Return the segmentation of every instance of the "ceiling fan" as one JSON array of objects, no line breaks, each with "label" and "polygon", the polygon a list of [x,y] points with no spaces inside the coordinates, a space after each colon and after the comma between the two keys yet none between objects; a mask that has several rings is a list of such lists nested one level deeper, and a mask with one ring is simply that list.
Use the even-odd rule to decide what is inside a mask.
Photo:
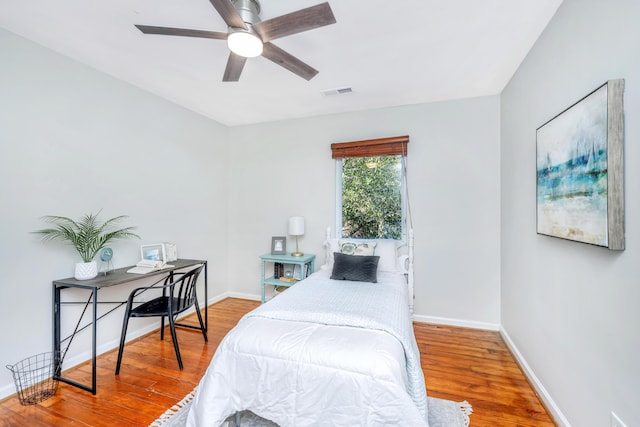
[{"label": "ceiling fan", "polygon": [[302,61],[271,43],[272,40],[336,23],[332,10],[327,2],[263,21],[260,20],[259,14],[261,9],[258,0],[209,0],[228,26],[228,32],[221,32],[191,29],[139,25],[135,25],[143,34],[154,34],[193,37],[226,40],[231,51],[227,63],[223,78],[223,82],[238,81],[248,57],[262,56],[307,80],[314,77],[319,72]]}]

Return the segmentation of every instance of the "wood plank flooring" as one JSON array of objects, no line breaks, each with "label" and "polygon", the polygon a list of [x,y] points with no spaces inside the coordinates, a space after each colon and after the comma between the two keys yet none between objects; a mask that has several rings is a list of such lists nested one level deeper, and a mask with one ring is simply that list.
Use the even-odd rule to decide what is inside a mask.
[{"label": "wood plank flooring", "polygon": [[[220,341],[245,313],[259,305],[256,301],[228,298],[209,307],[209,343],[204,343],[201,332],[181,329],[177,332],[184,365],[183,372],[178,369],[169,333],[164,341],[159,341],[159,333],[152,333],[126,345],[120,376],[114,376],[117,350],[102,354],[98,360],[98,393],[94,396],[62,382],[55,396],[37,405],[21,406],[16,396],[0,401],[0,426],[147,426],[167,409],[179,401],[197,385]],[[523,375],[498,333],[417,323],[414,327],[429,396],[459,401],[466,400],[472,404],[471,427],[550,426],[554,425]],[[67,375],[86,383],[90,382],[90,363],[85,363],[70,370]]]}]

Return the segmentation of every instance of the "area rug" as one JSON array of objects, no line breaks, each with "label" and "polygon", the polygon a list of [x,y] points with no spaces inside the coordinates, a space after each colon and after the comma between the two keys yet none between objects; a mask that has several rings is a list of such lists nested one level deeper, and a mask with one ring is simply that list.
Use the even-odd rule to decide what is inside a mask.
[{"label": "area rug", "polygon": [[[459,402],[428,397],[429,427],[465,427],[469,426],[469,417],[472,412],[472,407],[467,401]],[[149,427],[185,427],[190,406],[195,393],[195,389],[178,403],[169,409],[151,424]],[[242,411],[239,418],[241,427],[278,427],[275,423],[261,418],[249,411]],[[235,426],[235,417],[230,417],[223,427],[231,427]]]}]

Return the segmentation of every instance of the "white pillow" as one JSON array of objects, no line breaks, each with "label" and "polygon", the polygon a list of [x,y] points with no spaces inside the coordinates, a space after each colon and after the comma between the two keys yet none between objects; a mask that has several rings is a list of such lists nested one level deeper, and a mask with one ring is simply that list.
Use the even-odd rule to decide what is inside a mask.
[{"label": "white pillow", "polygon": [[398,271],[397,262],[397,240],[384,240],[377,240],[377,245],[375,251],[375,255],[380,256],[378,267],[378,271],[385,271],[394,272]]},{"label": "white pillow", "polygon": [[376,242],[359,242],[347,240],[339,240],[339,252],[349,255],[364,256],[373,256],[375,251],[376,246]]},{"label": "white pillow", "polygon": [[[384,239],[372,240],[365,241],[361,240],[331,239],[330,242],[329,252],[327,256],[326,264],[322,268],[332,270],[334,261],[333,256],[334,252],[343,252],[341,249],[344,243],[352,243],[358,245],[355,249],[355,255],[376,255],[380,257],[378,264],[378,271],[384,271],[395,272],[399,271],[397,264],[397,241]],[[375,248],[373,254],[369,253],[371,247]]]},{"label": "white pillow", "polygon": [[[334,257],[334,253],[338,252],[357,255],[374,255],[374,250],[369,250],[375,248],[376,242],[371,246],[371,242],[366,242],[355,240],[335,239],[331,239],[329,245],[330,246],[328,252],[326,262],[321,268],[331,270],[333,269]],[[355,244],[356,246],[352,248],[351,244]],[[343,245],[346,245],[345,250],[343,250]],[[362,246],[363,244],[367,244],[367,246]]]}]

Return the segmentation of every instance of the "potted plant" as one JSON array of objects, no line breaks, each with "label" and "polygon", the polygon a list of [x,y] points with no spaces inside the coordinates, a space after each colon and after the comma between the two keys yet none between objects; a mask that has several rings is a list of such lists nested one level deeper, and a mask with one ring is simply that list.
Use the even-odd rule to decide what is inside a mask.
[{"label": "potted plant", "polygon": [[47,216],[41,217],[44,221],[55,225],[55,228],[51,228],[34,231],[33,233],[42,235],[42,241],[61,239],[74,246],[83,261],[82,263],[76,263],[74,277],[79,280],[88,280],[97,276],[97,265],[93,258],[110,241],[116,239],[141,238],[131,231],[136,227],[129,227],[114,229],[119,221],[127,217],[123,215],[112,218],[102,223],[98,219],[98,214],[89,214],[84,216],[78,221],[62,216]]}]

